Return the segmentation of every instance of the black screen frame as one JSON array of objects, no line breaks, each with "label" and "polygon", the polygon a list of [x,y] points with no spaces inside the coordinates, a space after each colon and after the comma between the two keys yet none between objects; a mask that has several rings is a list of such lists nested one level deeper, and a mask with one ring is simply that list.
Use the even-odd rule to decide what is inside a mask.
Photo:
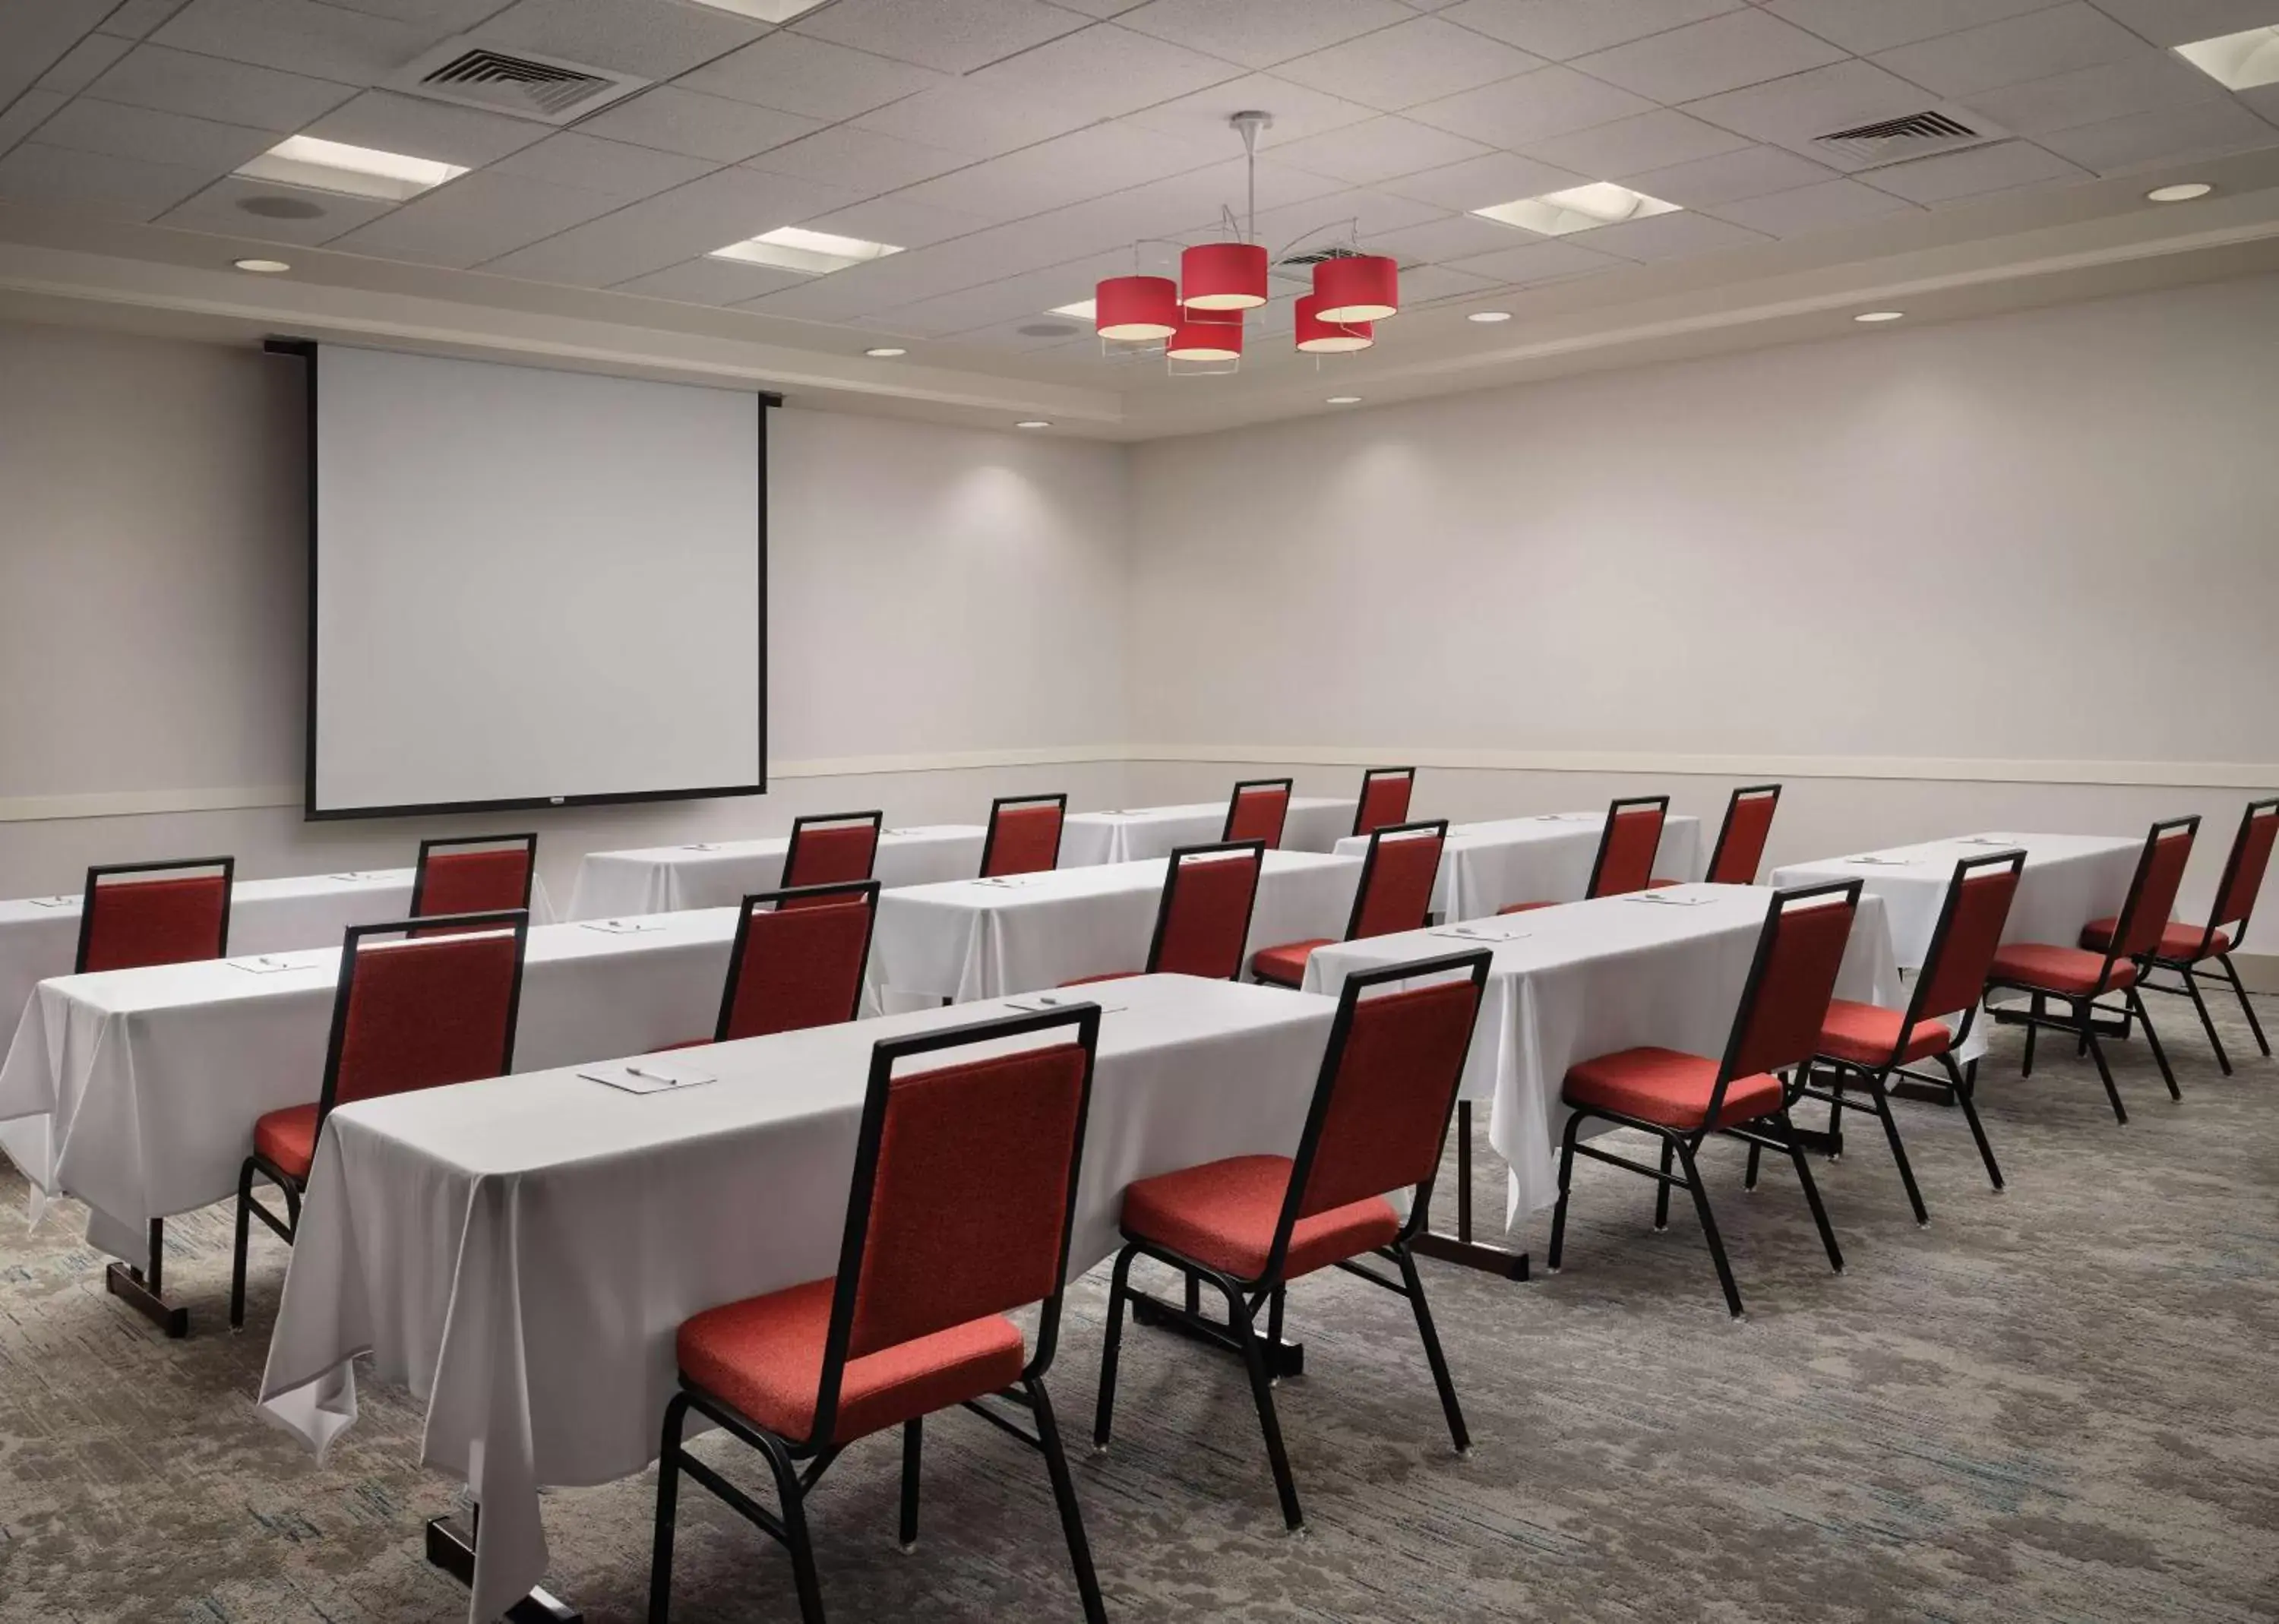
[{"label": "black screen frame", "polygon": [[318,628],[318,341],[278,336],[264,341],[265,354],[298,359],[303,364],[305,390],[307,616],[303,817],[304,822],[486,812],[527,811],[757,795],[767,793],[769,538],[768,412],[783,405],[783,395],[771,391],[753,390],[759,403],[756,451],[759,479],[756,533],[757,590],[758,778],[752,784],[686,788],[344,808],[318,808],[317,783]]}]

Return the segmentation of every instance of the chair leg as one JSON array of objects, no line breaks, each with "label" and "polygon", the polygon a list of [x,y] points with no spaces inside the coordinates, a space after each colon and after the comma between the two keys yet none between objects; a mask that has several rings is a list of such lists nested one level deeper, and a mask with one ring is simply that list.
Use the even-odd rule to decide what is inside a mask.
[{"label": "chair leg", "polygon": [[1421,1337],[1456,1452],[1461,1455],[1469,1452],[1469,1435],[1419,1275],[1411,1255],[1405,1244],[1393,1249],[1414,1312]]},{"label": "chair leg", "polygon": [[1743,1306],[1691,1146],[1681,1139],[1672,1138],[1666,1142],[1675,1145],[1682,1167],[1731,1317],[1738,1320],[1745,1316]]},{"label": "chair leg", "polygon": [[1549,1273],[1556,1275],[1562,1266],[1564,1231],[1568,1212],[1576,1142],[1581,1119],[1579,1114],[1571,1113],[1563,1131],[1557,1184],[1558,1192],[1546,1254],[1546,1267]]},{"label": "chair leg", "polygon": [[2044,994],[2036,992],[2031,997],[2030,1013],[2032,1019],[2027,1026],[2023,1048],[2021,1076],[2030,1076],[2033,1068],[2037,1039],[2040,1020],[2046,1015],[2046,1000]]},{"label": "chair leg", "polygon": [[1776,1118],[1783,1134],[1788,1142],[1792,1161],[1797,1171],[1814,1219],[1818,1229],[1832,1268],[1840,1274],[1844,1269],[1843,1259],[1819,1192],[1809,1168],[1808,1161],[1796,1138],[1792,1125],[1784,1108]]},{"label": "chair leg", "polygon": [[1286,1526],[1293,1532],[1303,1529],[1303,1518],[1273,1399],[1272,1383],[1259,1348],[1252,1314],[1239,1289],[1230,1281],[1214,1275],[1214,1283],[1218,1285],[1229,1306],[1229,1324],[1240,1345]]},{"label": "chair leg", "polygon": [[[1749,1145],[1745,1180],[1745,1191],[1753,1194],[1758,1186],[1761,1167],[1761,1147],[1753,1144]],[[1669,1152],[1665,1147],[1663,1167],[1665,1173],[1669,1167]]]},{"label": "chair leg", "polygon": [[235,1215],[233,1272],[229,1321],[233,1331],[242,1330],[244,1322],[246,1287],[249,1260],[251,1189],[257,1164],[249,1157],[242,1166]]},{"label": "chair leg", "polygon": [[[1669,1184],[1665,1181],[1657,1184],[1654,1229],[1658,1232],[1666,1231],[1669,1224]],[[1660,1168],[1666,1180],[1670,1172],[1674,1152],[1671,1144],[1665,1138],[1661,1153]]]},{"label": "chair leg", "polygon": [[2172,1099],[2181,1100],[2181,1091],[2137,986],[2132,985],[2126,990],[2127,1004],[2142,1024],[2147,1043],[2152,1053]]},{"label": "chair leg", "polygon": [[917,1542],[921,1462],[923,1447],[923,1417],[915,1417],[904,1422],[900,1515],[898,1542],[904,1553],[914,1550]]},{"label": "chair leg", "polygon": [[1886,1086],[1884,1075],[1879,1071],[1865,1074],[1874,1108],[1882,1123],[1901,1180],[1919,1226],[1928,1226],[1929,1214],[1906,1152]]},{"label": "chair leg", "polygon": [[2268,1059],[2272,1054],[2272,1048],[2261,1027],[2254,1007],[2229,954],[2218,954],[2218,961],[2224,969],[2260,1053]]},{"label": "chair leg", "polygon": [[825,1615],[811,1539],[804,1510],[804,1497],[796,1466],[783,1445],[771,1436],[761,1434],[762,1446],[778,1485],[787,1544],[792,1559],[802,1624],[825,1624]]},{"label": "chair leg", "polygon": [[[1828,1155],[1831,1161],[1841,1161],[1843,1151],[1843,1121],[1845,1104],[1845,1072],[1837,1068],[1831,1078],[1831,1092],[1835,1097],[1830,1106],[1829,1126],[1830,1143]],[[1756,1147],[1752,1146],[1752,1155],[1755,1154]]]},{"label": "chair leg", "polygon": [[2124,1105],[2115,1085],[2101,1045],[2091,1031],[2089,1036],[2088,1047],[2094,1061],[2117,1122],[2124,1124],[2129,1121]]},{"label": "chair leg", "polygon": [[2002,1175],[1975,1104],[1975,1077],[1968,1076],[1950,1053],[1938,1056],[1952,1082],[1955,1096],[1972,1134],[1993,1188],[1999,1191],[2004,1188]]},{"label": "chair leg", "polygon": [[1061,1436],[1049,1398],[1040,1378],[1029,1378],[1024,1383],[1060,1515],[1086,1619],[1089,1624],[1106,1624],[1104,1605]]},{"label": "chair leg", "polygon": [[688,1402],[685,1394],[676,1394],[666,1407],[663,1429],[656,1509],[648,1613],[649,1624],[667,1624],[675,1528],[679,1458],[683,1427]]},{"label": "chair leg", "polygon": [[2190,997],[2219,1064],[2221,1073],[2227,1076],[2233,1075],[2233,1068],[2198,986],[2191,966],[2185,965],[2181,968],[2184,989]]},{"label": "chair leg", "polygon": [[1095,1452],[1105,1452],[1110,1441],[1122,1332],[1128,1291],[1129,1274],[1136,1250],[1128,1245],[1119,1252],[1112,1272],[1110,1296],[1103,1339],[1093,1439]]}]

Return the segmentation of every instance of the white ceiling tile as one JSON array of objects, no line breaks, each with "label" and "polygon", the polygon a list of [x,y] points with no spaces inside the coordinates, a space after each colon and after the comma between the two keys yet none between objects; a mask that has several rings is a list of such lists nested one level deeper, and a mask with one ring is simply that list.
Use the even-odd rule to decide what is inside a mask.
[{"label": "white ceiling tile", "polygon": [[1652,111],[1654,103],[1636,95],[1563,66],[1554,66],[1412,108],[1407,116],[1422,122],[1502,148],[1518,148],[1535,141]]},{"label": "white ceiling tile", "polygon": [[1055,5],[1097,19],[1107,19],[1146,4],[1147,0],[1048,0]]},{"label": "white ceiling tile", "polygon": [[1378,235],[1444,218],[1449,211],[1441,207],[1381,190],[1358,188],[1330,194],[1260,212],[1256,234],[1278,259],[1301,241],[1322,247],[1340,241],[1350,232],[1357,233],[1365,244]]},{"label": "white ceiling tile", "polygon": [[1677,103],[1845,60],[1846,52],[1753,6],[1575,59],[1575,67],[1664,103]]},{"label": "white ceiling tile", "polygon": [[159,215],[215,178],[211,170],[152,163],[27,141],[0,157],[0,199],[68,208],[106,216],[146,220]]},{"label": "white ceiling tile", "polygon": [[993,223],[988,219],[909,202],[894,195],[872,199],[800,222],[813,229],[909,249],[927,246],[978,232]]},{"label": "white ceiling tile", "polygon": [[2218,99],[2226,94],[2221,86],[2171,53],[2149,50],[2125,60],[1972,95],[1969,105],[2014,134],[2030,136],[2131,115]]},{"label": "white ceiling tile", "polygon": [[810,321],[844,321],[892,309],[925,292],[929,272],[924,249],[811,279],[804,284],[741,303],[739,307],[768,314]]},{"label": "white ceiling tile", "polygon": [[333,81],[144,43],[134,48],[98,80],[89,93],[102,99],[285,133],[296,131],[357,94],[350,87]]},{"label": "white ceiling tile", "polygon": [[1574,234],[1575,245],[1626,258],[1648,262],[1686,257],[1763,244],[1770,240],[1764,234],[1726,220],[1688,211],[1628,221]]},{"label": "white ceiling tile", "polygon": [[1382,117],[1273,148],[1276,157],[1287,164],[1353,184],[1368,185],[1483,156],[1492,150],[1480,143],[1400,118]]},{"label": "white ceiling tile", "polygon": [[2265,85],[2237,93],[2237,99],[2279,130],[2279,86]]},{"label": "white ceiling tile", "polygon": [[1966,97],[1981,91],[2124,59],[2144,52],[2143,40],[2081,0],[1878,54],[1878,65],[1946,98]]},{"label": "white ceiling tile", "polygon": [[948,73],[964,73],[1086,26],[1086,17],[1039,0],[840,0],[835,4],[795,21],[793,31]]},{"label": "white ceiling tile", "polygon": [[467,33],[478,43],[532,51],[655,80],[671,79],[767,34],[767,25],[720,10],[666,0],[521,0]]},{"label": "white ceiling tile", "polygon": [[1240,75],[1231,64],[1112,24],[1097,24],[971,73],[966,82],[986,94],[1013,98],[1041,96],[1105,118],[1139,110]]},{"label": "white ceiling tile", "polygon": [[1535,241],[1515,228],[1471,214],[1458,214],[1372,236],[1367,246],[1374,252],[1393,255],[1406,266],[1454,261],[1512,247],[1523,241]]},{"label": "white ceiling tile", "polygon": [[995,156],[1094,123],[1096,116],[1043,96],[1013,100],[993,95],[968,80],[955,80],[867,113],[852,121],[857,126],[921,144],[943,148],[975,158]]},{"label": "white ceiling tile", "polygon": [[1757,0],[1766,10],[1856,54],[1867,54],[1970,28],[2051,5],[2054,0]]},{"label": "white ceiling tile", "polygon": [[19,3],[0,6],[0,108],[29,88],[101,21],[110,6],[103,0],[41,0],[36,4]]},{"label": "white ceiling tile", "polygon": [[587,222],[489,262],[485,268],[501,273],[588,287],[606,287],[856,201],[841,190],[740,168],[725,168]]},{"label": "white ceiling tile", "polygon": [[1270,110],[1274,122],[1260,137],[1260,152],[1276,152],[1316,134],[1354,125],[1375,117],[1370,108],[1268,73],[1246,74],[1128,115],[1126,121],[1166,133],[1219,143],[1229,152],[1240,152],[1239,136],[1227,122],[1236,111]]},{"label": "white ceiling tile", "polygon": [[1431,17],[1420,17],[1284,64],[1278,71],[1283,77],[1384,111],[1394,111],[1530,72],[1546,64],[1544,59]]},{"label": "white ceiling tile", "polygon": [[150,36],[154,43],[355,85],[375,84],[449,34],[449,29],[418,27],[309,0],[194,0]]},{"label": "white ceiling tile", "polygon": [[607,138],[727,163],[750,157],[818,128],[817,120],[740,102],[659,85],[610,106],[580,122],[581,131]]},{"label": "white ceiling tile", "polygon": [[[215,234],[242,236],[265,241],[308,245],[322,244],[387,213],[395,204],[388,200],[315,192],[227,174],[158,218],[157,224]],[[281,217],[268,211],[281,203],[302,211]]]},{"label": "white ceiling tile", "polygon": [[2245,31],[2255,27],[2279,24],[2279,10],[2268,0],[2098,0],[2100,8],[2158,46],[2173,46]]},{"label": "white ceiling tile", "polygon": [[845,119],[942,82],[945,77],[931,69],[781,30],[679,78],[679,88],[741,100],[825,120]]},{"label": "white ceiling tile", "polygon": [[1038,213],[1210,164],[1216,157],[1208,147],[1124,124],[1099,125],[925,181],[894,194],[904,201],[995,220],[1008,220]]},{"label": "white ceiling tile", "polygon": [[2185,107],[2139,114],[2045,134],[2039,142],[2066,158],[2103,175],[2151,165],[2279,145],[2279,132],[2235,100],[2228,98]]},{"label": "white ceiling tile", "polygon": [[367,91],[323,116],[302,132],[311,136],[473,168],[487,165],[535,142],[549,133],[548,126],[476,109],[464,108],[384,91]]},{"label": "white ceiling tile", "polygon": [[1838,179],[1716,205],[1715,214],[1741,225],[1782,238],[1839,227],[1891,214],[1909,211],[1913,206],[1899,197],[1849,180]]},{"label": "white ceiling tile", "polygon": [[1869,185],[1925,205],[2030,185],[2088,179],[2086,171],[2026,141],[2010,141],[1967,150],[1930,157],[1875,171],[1861,178]]},{"label": "white ceiling tile", "polygon": [[711,160],[604,139],[576,131],[564,131],[548,136],[490,165],[491,172],[598,192],[626,201],[653,195],[687,182],[718,166]]},{"label": "white ceiling tile", "polygon": [[48,144],[162,165],[179,164],[216,174],[231,170],[275,144],[273,133],[81,97],[72,102],[42,125],[36,139]]},{"label": "white ceiling tile", "polygon": [[[1562,61],[1739,9],[1746,0],[1467,0],[1439,12],[1446,19],[1554,61]],[[1902,0],[1878,0],[1882,4],[1899,4]]]},{"label": "white ceiling tile", "polygon": [[50,116],[65,104],[68,99],[60,93],[34,89],[25,91],[12,103],[0,109],[0,152],[4,152],[31,134]]},{"label": "white ceiling tile", "polygon": [[1749,140],[1671,109],[1661,110],[1527,145],[1525,155],[1595,179],[1614,179],[1631,172],[1667,167],[1749,147]]},{"label": "white ceiling tile", "polygon": [[1469,211],[1564,189],[1583,183],[1590,178],[1519,155],[1499,153],[1398,178],[1384,182],[1384,189],[1457,211]]},{"label": "white ceiling tile", "polygon": [[[1082,353],[1091,354],[1096,341],[1090,325],[1032,313],[955,334],[958,342],[1028,352],[1074,346]],[[892,312],[881,320],[894,320]]]},{"label": "white ceiling tile", "polygon": [[749,166],[862,190],[884,190],[903,188],[963,166],[971,160],[966,156],[890,136],[848,123],[826,128],[748,159]]},{"label": "white ceiling tile", "polygon": [[1477,296],[1499,285],[1494,280],[1450,269],[1447,265],[1432,264],[1402,268],[1400,276],[1400,293],[1404,310],[1438,302]]},{"label": "white ceiling tile", "polygon": [[625,206],[623,201],[600,193],[490,172],[476,172],[408,202],[387,215],[334,241],[332,247],[391,259],[463,268],[481,264]]},{"label": "white ceiling tile", "polygon": [[100,33],[86,35],[39,78],[37,88],[77,95],[133,48],[132,41]]},{"label": "white ceiling tile", "polygon": [[1448,269],[1485,278],[1498,285],[1523,286],[1620,268],[1629,262],[1561,240],[1539,239],[1507,249],[1453,262]]},{"label": "white ceiling tile", "polygon": [[1753,145],[1707,158],[1634,174],[1616,174],[1612,177],[1649,195],[1695,211],[1833,180],[1832,172],[1783,148]]},{"label": "white ceiling tile", "polygon": [[1118,16],[1118,24],[1177,44],[1251,67],[1267,67],[1403,21],[1414,14],[1393,0],[1155,0]]},{"label": "white ceiling tile", "polygon": [[1800,149],[1835,168],[1858,167],[1858,161],[1812,149],[1813,139],[1833,131],[1923,111],[1928,98],[1923,89],[1866,61],[1852,60],[1687,103],[1687,112],[1753,139]]},{"label": "white ceiling tile", "polygon": [[180,9],[184,0],[121,0],[120,4],[104,19],[100,26],[104,33],[132,39],[142,39]]},{"label": "white ceiling tile", "polygon": [[464,31],[505,9],[511,0],[321,0],[326,3],[412,25],[452,33]]},{"label": "white ceiling tile", "polygon": [[805,283],[812,279],[793,272],[755,264],[701,257],[614,285],[613,291],[707,305],[729,306]]}]

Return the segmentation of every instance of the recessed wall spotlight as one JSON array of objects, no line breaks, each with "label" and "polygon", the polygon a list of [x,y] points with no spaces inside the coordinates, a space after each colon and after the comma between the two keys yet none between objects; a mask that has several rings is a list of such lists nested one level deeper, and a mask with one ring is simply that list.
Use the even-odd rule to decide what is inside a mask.
[{"label": "recessed wall spotlight", "polygon": [[1878,324],[1896,321],[1903,318],[1906,312],[1896,310],[1875,310],[1857,314],[1852,318],[1858,324]]},{"label": "recessed wall spotlight", "polygon": [[1480,310],[1469,313],[1466,318],[1470,322],[1483,324],[1496,324],[1512,320],[1512,312],[1502,310]]},{"label": "recessed wall spotlight", "polygon": [[894,358],[905,356],[909,353],[907,349],[900,347],[883,346],[867,349],[863,353],[866,356],[873,358]]},{"label": "recessed wall spotlight", "polygon": [[2208,195],[2214,188],[2211,184],[2193,182],[2165,186],[2152,189],[2145,195],[2147,201],[2158,203],[2170,203],[2196,200]]},{"label": "recessed wall spotlight", "polygon": [[1050,428],[1052,425],[1049,420],[1037,419],[1028,419],[1017,422],[1014,426],[1024,430],[1040,430]]},{"label": "recessed wall spotlight", "polygon": [[1355,395],[1339,395],[1327,398],[1325,403],[1339,406],[1361,403],[1362,397]]},{"label": "recessed wall spotlight", "polygon": [[244,272],[263,274],[278,274],[288,272],[291,268],[289,263],[276,259],[249,257],[237,259],[233,262],[234,267]]}]

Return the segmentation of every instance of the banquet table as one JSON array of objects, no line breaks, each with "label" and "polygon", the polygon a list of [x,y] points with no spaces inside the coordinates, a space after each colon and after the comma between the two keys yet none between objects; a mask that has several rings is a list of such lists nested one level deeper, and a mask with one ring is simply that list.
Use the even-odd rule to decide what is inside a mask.
[{"label": "banquet table", "polygon": [[[578,920],[734,906],[745,896],[779,886],[789,837],[785,835],[747,840],[591,853],[583,859],[575,882],[568,918]],[[979,825],[951,824],[886,829],[880,834],[872,873],[884,888],[948,881],[978,873],[986,831]]]},{"label": "banquet table", "polygon": [[[1224,801],[1070,815],[1064,822],[1059,863],[1067,868],[1167,857],[1178,847],[1220,841],[1230,807]],[[1355,799],[1293,796],[1288,808],[1279,848],[1290,851],[1327,853],[1352,831],[1358,809]]]},{"label": "banquet table", "polygon": [[[1334,995],[1354,972],[1486,945],[1494,959],[1460,1092],[1461,1099],[1491,1101],[1490,1142],[1511,1169],[1507,1225],[1556,1199],[1556,1149],[1568,1114],[1559,1097],[1567,1069],[1583,1060],[1633,1046],[1657,1046],[1714,1057],[1723,1054],[1774,890],[1769,888],[1689,884],[1664,890],[1578,901],[1515,915],[1324,946],[1308,958],[1304,990]],[[1880,897],[1862,893],[1835,996],[1893,1007],[1904,1001]]]},{"label": "banquet table", "polygon": [[[1458,921],[1484,917],[1511,903],[1579,900],[1585,892],[1606,822],[1604,811],[1546,814],[1451,825],[1442,854],[1430,910],[1442,919]],[[1696,817],[1672,816],[1666,818],[1653,870],[1654,877],[1688,882],[1699,874],[1700,822]],[[1338,854],[1359,857],[1366,851],[1368,837],[1346,837],[1334,846]]]},{"label": "banquet table", "polygon": [[[595,1485],[639,1473],[656,1458],[661,1414],[675,1384],[675,1328],[701,1309],[831,1275],[837,1261],[870,1053],[877,1040],[1009,1014],[1009,1009],[940,1008],[676,1053],[716,1080],[664,1094],[630,1095],[561,1069],[357,1103],[335,1111],[319,1145],[259,1395],[265,1412],[320,1452],[356,1418],[355,1356],[369,1352],[377,1379],[408,1386],[426,1410],[422,1461],[465,1478],[482,1511],[469,1618],[495,1620],[540,1579],[548,1563],[539,1488]],[[1335,1007],[1331,1000],[1236,983],[1154,976],[1093,990],[1103,1010],[1070,1255],[1071,1279],[1114,1250],[1122,1191],[1133,1180],[1232,1154],[1289,1152],[1301,1133]]]},{"label": "banquet table", "polygon": [[[41,982],[0,1067],[0,1119],[14,1119],[5,1146],[31,1182],[35,1221],[49,1197],[69,1192],[89,1206],[88,1240],[124,1259],[142,1258],[150,1222],[231,1196],[257,1118],[267,1111],[314,1101],[319,1094],[341,952],[335,946],[272,956],[284,969],[248,969],[258,961],[241,958],[64,977]],[[737,915],[725,908],[626,920],[536,926],[530,931],[513,1061],[518,1071],[556,1067],[709,1035],[716,1021]]]},{"label": "banquet table", "polygon": [[[1051,987],[1086,976],[1138,970],[1146,963],[1169,861],[1157,859],[900,889],[881,894],[869,970],[870,1006],[890,1009],[909,999],[966,1001]],[[1264,856],[1245,953],[1293,940],[1341,937],[1348,923],[1361,865],[1354,859],[1318,854],[1272,850]]]}]

